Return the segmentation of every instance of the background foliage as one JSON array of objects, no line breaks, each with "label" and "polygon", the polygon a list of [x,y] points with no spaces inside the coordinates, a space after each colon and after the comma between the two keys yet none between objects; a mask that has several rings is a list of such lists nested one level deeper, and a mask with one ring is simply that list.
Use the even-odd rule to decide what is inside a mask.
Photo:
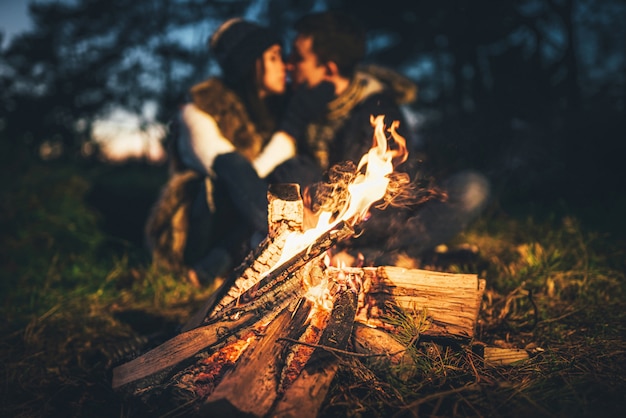
[{"label": "background foliage", "polygon": [[169,0],[127,2],[120,0],[78,0],[73,2],[39,1],[29,5],[35,29],[16,38],[0,53],[0,79],[1,127],[14,148],[25,146],[36,156],[42,144],[63,144],[63,157],[76,158],[85,142],[91,141],[93,122],[123,108],[141,117],[145,127],[154,122],[168,124],[190,85],[218,71],[205,45],[209,34],[226,18],[242,15],[270,25],[285,36],[288,50],[293,20],[309,11],[327,8],[344,10],[359,17],[369,30],[369,59],[406,73],[418,83],[421,95],[414,109],[419,111],[423,131],[418,140],[422,146],[439,150],[445,167],[453,157],[463,156],[461,164],[475,166],[497,178],[505,175],[517,187],[558,186],[562,188],[595,188],[597,182],[614,184],[624,146],[626,103],[626,27],[626,7],[621,0],[527,0],[494,2],[458,0],[405,2],[396,0],[351,2],[343,0],[310,1],[276,0],[243,1]]}]

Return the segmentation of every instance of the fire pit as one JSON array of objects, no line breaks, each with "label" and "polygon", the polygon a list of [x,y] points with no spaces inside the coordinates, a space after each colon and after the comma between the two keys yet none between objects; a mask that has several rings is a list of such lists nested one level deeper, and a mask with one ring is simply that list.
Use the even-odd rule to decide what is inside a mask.
[{"label": "fire pit", "polygon": [[394,124],[388,129],[396,146],[388,149],[383,117],[371,118],[375,130],[374,145],[356,167],[342,196],[333,196],[341,205],[322,210],[313,217],[315,226],[309,229],[303,226],[311,222],[297,184],[271,185],[268,191],[269,211],[269,234],[227,278],[224,284],[184,326],[180,334],[135,359],[114,368],[112,387],[133,396],[145,396],[167,384],[174,384],[196,397],[200,416],[289,416],[297,411],[299,416],[316,416],[338,367],[338,356],[347,355],[383,356],[392,362],[399,360],[402,351],[394,337],[397,330],[393,312],[402,312],[406,318],[420,324],[421,336],[467,341],[473,337],[485,283],[474,274],[454,274],[389,266],[369,267],[330,265],[332,251],[336,244],[355,235],[354,227],[365,219],[371,205],[381,200],[390,192],[393,167],[407,158],[403,138],[396,134]]}]

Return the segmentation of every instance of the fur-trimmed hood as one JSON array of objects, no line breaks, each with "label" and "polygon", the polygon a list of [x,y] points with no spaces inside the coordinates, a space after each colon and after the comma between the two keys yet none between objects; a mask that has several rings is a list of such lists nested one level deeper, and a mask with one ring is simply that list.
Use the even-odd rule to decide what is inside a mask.
[{"label": "fur-trimmed hood", "polygon": [[359,68],[345,91],[329,103],[327,116],[329,120],[339,120],[346,117],[352,110],[357,105],[372,96],[386,91],[397,105],[405,105],[414,102],[417,96],[417,85],[404,76],[391,69],[374,65],[370,65]]},{"label": "fur-trimmed hood", "polygon": [[402,105],[411,104],[417,100],[418,86],[410,79],[392,69],[372,64],[360,67],[359,71],[372,76],[385,85],[394,94],[397,104]]},{"label": "fur-trimmed hood", "polygon": [[254,125],[243,103],[237,94],[229,88],[218,78],[213,77],[195,85],[189,90],[193,103],[199,108],[213,117],[221,131],[223,136],[231,141],[238,151],[248,159],[253,160],[260,152],[263,146],[268,139],[268,135],[261,134]]}]

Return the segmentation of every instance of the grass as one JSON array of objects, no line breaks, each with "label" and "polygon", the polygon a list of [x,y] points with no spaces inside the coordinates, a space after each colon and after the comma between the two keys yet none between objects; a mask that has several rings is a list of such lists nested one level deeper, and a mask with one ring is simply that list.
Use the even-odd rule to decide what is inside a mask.
[{"label": "grass", "polygon": [[[626,322],[623,242],[587,220],[593,212],[587,207],[582,215],[559,206],[538,212],[516,206],[514,213],[500,201],[455,241],[476,244],[480,249],[479,258],[444,266],[450,272],[475,272],[488,279],[475,340],[464,346],[421,340],[418,327],[407,327],[403,336],[412,360],[393,373],[364,365],[357,359],[345,358],[322,410],[324,417],[450,416],[467,417],[493,416],[600,417],[620,416],[626,401]],[[88,167],[29,164],[27,171],[2,173],[0,260],[2,264],[0,345],[1,368],[0,416],[22,417],[75,416],[85,417],[142,416],[142,409],[127,402],[111,389],[111,369],[138,348],[172,334],[209,295],[210,290],[198,291],[179,278],[152,268],[140,242],[142,217],[163,178],[163,169],[140,167]],[[492,368],[482,365],[480,348],[485,345],[527,349],[530,359],[514,366]],[[126,211],[128,202],[137,205],[140,197],[145,206]],[[132,221],[116,228],[110,226],[125,219]]]}]

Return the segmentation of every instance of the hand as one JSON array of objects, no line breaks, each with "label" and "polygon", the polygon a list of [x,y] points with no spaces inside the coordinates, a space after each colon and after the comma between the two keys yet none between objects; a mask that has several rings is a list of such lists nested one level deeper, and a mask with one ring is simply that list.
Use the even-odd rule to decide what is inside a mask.
[{"label": "hand", "polygon": [[296,139],[300,139],[303,135],[308,124],[319,118],[326,112],[328,103],[336,97],[334,93],[335,87],[331,82],[324,81],[312,88],[304,87],[297,88],[289,102],[283,119],[278,128]]}]

